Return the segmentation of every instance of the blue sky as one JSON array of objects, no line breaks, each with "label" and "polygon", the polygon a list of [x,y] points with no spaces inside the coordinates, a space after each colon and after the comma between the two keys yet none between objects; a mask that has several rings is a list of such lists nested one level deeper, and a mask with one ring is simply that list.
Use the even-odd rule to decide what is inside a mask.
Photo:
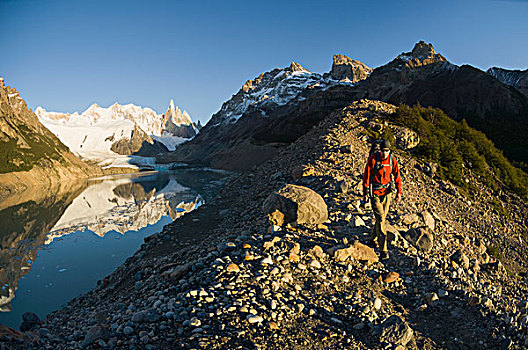
[{"label": "blue sky", "polygon": [[456,64],[470,64],[484,70],[492,66],[519,69],[528,69],[528,1],[351,1],[133,1],[60,1],[0,0],[0,76],[5,77],[6,84],[16,87],[32,109],[40,105],[49,110],[65,112],[82,111],[94,102],[104,107],[116,102],[148,106],[162,114],[172,98],[178,106],[188,111],[193,119],[205,122],[247,81],[272,68],[288,66],[291,61],[296,61],[311,71],[323,73],[331,69],[332,54],[341,53],[375,67],[386,63],[402,52],[411,50],[415,42],[422,40],[432,43],[437,51]]}]

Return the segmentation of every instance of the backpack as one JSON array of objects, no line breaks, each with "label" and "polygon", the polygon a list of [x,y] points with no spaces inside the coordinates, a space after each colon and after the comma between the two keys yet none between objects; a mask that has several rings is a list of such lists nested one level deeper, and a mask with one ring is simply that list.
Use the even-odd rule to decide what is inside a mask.
[{"label": "backpack", "polygon": [[373,184],[372,180],[373,174],[377,172],[383,168],[381,156],[381,144],[383,140],[379,139],[372,142],[371,147],[369,153],[369,159],[372,154],[376,155],[375,156],[375,160],[374,171],[371,178],[369,182],[370,184],[370,195],[372,195],[374,190],[384,188],[388,188],[390,194],[395,188],[393,172],[394,156],[391,151],[389,158],[389,165],[391,170],[390,177],[391,178],[390,182],[384,185],[378,184]]}]

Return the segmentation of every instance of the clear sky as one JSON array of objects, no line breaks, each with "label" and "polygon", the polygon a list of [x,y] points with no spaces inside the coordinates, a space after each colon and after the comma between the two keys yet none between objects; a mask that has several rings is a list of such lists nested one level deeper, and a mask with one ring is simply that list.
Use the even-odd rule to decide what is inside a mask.
[{"label": "clear sky", "polygon": [[287,66],[295,60],[310,71],[323,73],[330,70],[333,54],[341,53],[375,67],[385,64],[402,52],[411,50],[415,42],[422,40],[432,43],[437,51],[456,64],[470,64],[484,70],[492,66],[519,69],[528,69],[528,1],[485,0],[465,1],[352,1],[233,1],[227,0],[205,1],[116,1],[0,0],[0,76],[5,77],[6,84],[17,88],[32,109],[40,105],[48,110],[64,112],[83,111],[93,103],[108,107],[115,102],[147,106],[162,114],[172,98],[175,104],[188,111],[193,119],[205,122],[247,81],[272,68]]}]

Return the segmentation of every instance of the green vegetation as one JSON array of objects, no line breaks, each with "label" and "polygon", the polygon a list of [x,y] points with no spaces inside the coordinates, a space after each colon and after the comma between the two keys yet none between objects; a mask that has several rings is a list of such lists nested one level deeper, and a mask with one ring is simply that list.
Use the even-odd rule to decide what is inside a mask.
[{"label": "green vegetation", "polygon": [[469,127],[465,120],[458,122],[448,117],[442,110],[433,108],[424,108],[418,105],[413,107],[401,105],[391,117],[392,122],[411,128],[420,135],[420,144],[412,152],[422,158],[438,164],[437,176],[450,181],[466,192],[470,193],[476,189],[470,181],[466,183],[467,168],[484,183],[493,190],[498,190],[501,183],[520,196],[523,200],[528,201],[528,175],[522,170],[512,165],[508,160],[483,133]]},{"label": "green vegetation", "polygon": [[38,134],[23,124],[18,126],[20,136],[30,148],[22,148],[15,139],[8,139],[8,141],[0,141],[0,173],[31,170],[33,166],[46,159],[52,159],[62,161],[63,159],[59,153],[67,150],[66,146],[46,135]]}]

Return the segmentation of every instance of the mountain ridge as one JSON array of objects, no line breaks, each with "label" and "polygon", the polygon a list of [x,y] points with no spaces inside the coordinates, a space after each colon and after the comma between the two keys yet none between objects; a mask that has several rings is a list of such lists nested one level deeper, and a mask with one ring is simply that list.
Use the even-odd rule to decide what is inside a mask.
[{"label": "mountain ridge", "polygon": [[[319,122],[324,115],[334,109],[343,107],[351,101],[365,98],[399,104],[430,106],[444,110],[454,120],[466,119],[469,125],[485,133],[510,159],[528,163],[528,156],[524,150],[528,148],[528,140],[521,136],[528,133],[528,98],[483,71],[468,65],[457,66],[435,51],[433,45],[421,41],[416,43],[411,51],[399,54],[391,61],[370,71],[366,68],[358,81],[335,81],[332,76],[339,76],[338,66],[341,61],[353,65],[358,61],[335,55],[332,71],[323,75],[309,72],[301,66],[296,65],[263,73],[253,81],[248,81],[239,92],[223,104],[221,109],[215,114],[196,138],[179,146],[176,153],[164,157],[164,161],[173,160],[222,168],[230,170],[246,170],[276,154],[281,147],[290,143]],[[274,100],[264,93],[273,92],[275,97],[278,85],[284,91],[291,92],[279,103],[270,103]],[[301,85],[298,81],[288,82],[288,74],[304,75],[310,82]],[[260,88],[260,94],[250,95]]]}]

